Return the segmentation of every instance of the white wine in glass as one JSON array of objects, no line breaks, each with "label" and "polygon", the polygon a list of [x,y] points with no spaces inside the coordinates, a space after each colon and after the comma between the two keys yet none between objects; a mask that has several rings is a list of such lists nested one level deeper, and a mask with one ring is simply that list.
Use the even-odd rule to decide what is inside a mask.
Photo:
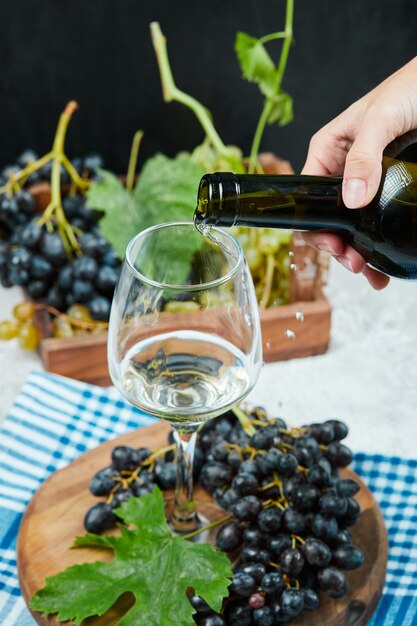
[{"label": "white wine in glass", "polygon": [[239,244],[231,235],[219,229],[213,229],[210,241],[198,233],[191,222],[161,224],[139,233],[129,244],[114,297],[109,326],[108,355],[110,375],[117,388],[135,406],[172,424],[177,444],[177,480],[175,500],[170,520],[173,528],[180,533],[192,532],[203,523],[195,508],[192,485],[192,465],[197,428],[209,419],[221,414],[245,398],[256,382],[261,368],[262,355],[259,313],[251,276]]}]

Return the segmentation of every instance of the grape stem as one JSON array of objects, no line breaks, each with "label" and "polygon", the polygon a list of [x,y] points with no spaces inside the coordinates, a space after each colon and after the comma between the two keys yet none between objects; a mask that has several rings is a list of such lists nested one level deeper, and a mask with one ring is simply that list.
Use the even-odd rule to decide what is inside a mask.
[{"label": "grape stem", "polygon": [[255,434],[256,430],[252,424],[250,419],[246,412],[242,409],[236,406],[231,409],[232,411],[239,421],[243,429],[247,435],[251,436]]},{"label": "grape stem", "polygon": [[187,540],[201,533],[211,529],[232,519],[234,515],[230,514],[222,518],[200,528],[196,529],[196,530],[186,534],[182,535],[182,538]]},{"label": "grape stem", "polygon": [[74,318],[60,311],[54,307],[42,303],[35,305],[35,310],[46,310],[55,317],[59,317],[64,319],[70,323],[73,326],[88,330],[89,329],[100,328],[98,329],[106,330],[108,327],[108,322],[103,322],[93,321],[91,322]]},{"label": "grape stem", "polygon": [[152,22],[150,25],[151,37],[157,60],[160,74],[164,101],[169,102],[176,101],[186,106],[193,111],[200,123],[206,133],[206,137],[220,155],[229,160],[236,166],[236,158],[230,151],[221,139],[213,124],[209,111],[198,101],[193,97],[179,89],[175,84],[170,65],[167,50],[166,39],[162,32],[158,22]]},{"label": "grape stem", "polygon": [[53,159],[51,178],[51,199],[42,216],[38,222],[40,226],[44,225],[51,224],[53,216],[55,216],[59,233],[63,241],[67,254],[70,255],[72,251],[79,252],[79,245],[73,230],[66,218],[62,205],[61,188],[61,166],[63,162],[65,138],[69,123],[73,114],[78,109],[78,104],[74,101],[70,101],[61,115],[59,119],[52,150],[52,161]]},{"label": "grape stem", "polygon": [[126,181],[126,187],[128,191],[132,191],[134,183],[138,157],[140,145],[144,134],[142,130],[138,130],[134,135],[132,142],[131,150],[129,160]]}]

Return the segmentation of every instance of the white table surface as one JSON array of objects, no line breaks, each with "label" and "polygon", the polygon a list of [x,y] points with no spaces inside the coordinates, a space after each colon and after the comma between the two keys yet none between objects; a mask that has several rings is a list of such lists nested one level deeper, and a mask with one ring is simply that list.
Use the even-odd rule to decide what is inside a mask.
[{"label": "white table surface", "polygon": [[[332,263],[327,291],[333,307],[331,347],[325,355],[265,365],[258,383],[247,401],[263,405],[273,416],[281,416],[294,425],[337,417],[347,422],[351,430],[347,443],[355,450],[416,458],[417,426],[417,282],[392,280],[387,289],[381,292],[373,291],[362,276],[354,276],[337,264]],[[20,349],[15,339],[9,342],[0,342],[0,422],[5,416],[30,370],[43,368],[38,355]],[[0,287],[0,320],[10,319],[13,305],[22,300],[20,290],[16,288],[5,290]]]}]

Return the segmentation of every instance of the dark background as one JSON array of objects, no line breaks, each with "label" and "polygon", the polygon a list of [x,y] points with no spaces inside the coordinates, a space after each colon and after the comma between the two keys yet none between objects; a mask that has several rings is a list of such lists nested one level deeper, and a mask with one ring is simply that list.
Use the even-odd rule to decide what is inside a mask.
[{"label": "dark background", "polygon": [[[24,148],[31,147],[43,154],[49,149],[59,114],[68,100],[76,99],[81,107],[70,125],[67,154],[71,157],[97,150],[104,155],[107,166],[123,173],[126,168],[132,135],[139,127],[145,131],[141,160],[159,150],[171,155],[180,150],[193,148],[204,137],[191,111],[178,104],[165,104],[162,99],[158,70],[149,35],[148,23],[157,19],[168,39],[168,48],[176,84],[203,102],[213,114],[216,126],[225,143],[239,144],[247,154],[263,101],[255,86],[242,80],[233,47],[236,30],[242,30],[254,36],[261,36],[283,28],[285,0],[0,0],[0,125],[0,166],[12,162]],[[290,159],[298,170],[302,165],[310,137],[317,129],[417,53],[417,0],[295,0],[295,44],[291,51],[283,86],[294,98],[295,120],[286,128],[268,127],[261,147]],[[279,48],[271,44],[268,48],[276,60]]]}]

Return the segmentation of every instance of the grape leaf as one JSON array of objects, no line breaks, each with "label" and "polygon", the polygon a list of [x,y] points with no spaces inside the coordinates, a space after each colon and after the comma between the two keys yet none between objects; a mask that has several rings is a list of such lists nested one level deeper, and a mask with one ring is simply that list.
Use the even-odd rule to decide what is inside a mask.
[{"label": "grape leaf", "polygon": [[31,598],[31,609],[48,614],[56,613],[60,621],[72,620],[78,625],[88,616],[103,615],[124,592],[131,592],[135,597],[135,603],[118,622],[116,626],[192,626],[194,610],[185,593],[190,587],[216,611],[221,610],[222,600],[227,594],[232,574],[230,562],[226,555],[207,544],[195,544],[173,534],[167,525],[164,514],[164,500],[161,492],[156,486],[153,492],[140,498],[132,498],[115,511],[124,522],[135,527],[130,529],[120,525],[121,537],[102,536],[89,533],[76,539],[74,547],[91,546],[108,548],[114,551],[114,558],[110,563],[98,562],[72,566],[57,575],[46,579],[46,585]]},{"label": "grape leaf", "polygon": [[[100,223],[100,230],[123,259],[128,242],[138,233],[147,228],[163,222],[180,221],[191,221],[195,210],[198,184],[204,171],[202,166],[192,161],[189,155],[180,155],[173,159],[161,154],[157,154],[146,161],[140,173],[137,184],[133,192],[126,190],[120,180],[110,172],[100,171],[101,179],[93,183],[88,193],[88,207],[104,210],[105,214]],[[158,250],[161,260],[169,270],[169,274],[164,281],[173,284],[183,284],[189,272],[192,257],[203,243],[203,237],[184,239],[179,246],[172,247],[168,242]]]},{"label": "grape leaf", "polygon": [[267,120],[269,124],[273,124],[276,122],[278,122],[280,126],[284,126],[289,123],[293,120],[293,100],[291,96],[287,93],[281,90],[280,90],[279,94],[272,99],[273,105],[270,113]]},{"label": "grape leaf", "polygon": [[108,240],[121,258],[124,257],[126,247],[131,238],[138,232],[135,227],[135,216],[137,209],[135,201],[131,194],[124,186],[122,182],[117,176],[110,172],[99,168],[100,179],[93,182],[88,192],[88,198],[87,205],[91,208],[102,210],[106,213],[100,221],[100,228],[103,234]]},{"label": "grape leaf", "polygon": [[279,88],[277,81],[277,74],[278,70],[275,66],[262,41],[246,34],[242,32],[238,32],[235,41],[235,51],[244,76],[249,82],[253,82],[257,84],[261,92],[272,105],[267,121],[270,124],[278,122],[281,127],[292,121],[293,117],[293,102],[291,96]]},{"label": "grape leaf", "polygon": [[270,56],[261,41],[243,32],[238,32],[235,41],[235,51],[244,76],[248,81],[257,83],[262,93],[267,97],[275,95],[276,89],[275,83],[276,81],[276,71],[275,66]]}]

